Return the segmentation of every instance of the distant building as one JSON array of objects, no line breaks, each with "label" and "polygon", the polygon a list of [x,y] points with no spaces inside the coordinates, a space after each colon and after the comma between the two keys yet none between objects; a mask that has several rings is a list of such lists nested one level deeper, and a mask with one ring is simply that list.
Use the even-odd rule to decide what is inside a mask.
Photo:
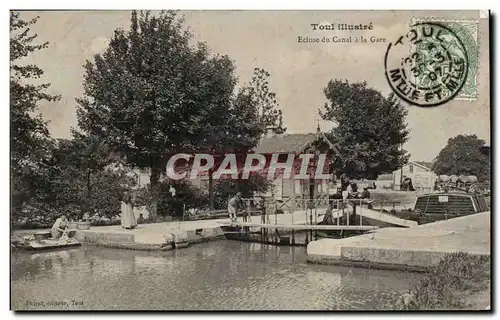
[{"label": "distant building", "polygon": [[428,162],[423,162],[411,161],[402,168],[393,172],[393,180],[394,190],[400,190],[400,185],[403,177],[409,177],[412,181],[413,187],[417,190],[429,192],[434,189],[434,184],[438,177],[432,170],[432,163]]}]

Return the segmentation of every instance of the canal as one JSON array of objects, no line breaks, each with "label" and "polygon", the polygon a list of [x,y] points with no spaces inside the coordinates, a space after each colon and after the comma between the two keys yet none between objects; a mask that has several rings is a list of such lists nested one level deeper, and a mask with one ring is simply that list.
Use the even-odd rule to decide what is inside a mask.
[{"label": "canal", "polygon": [[71,250],[31,254],[26,252],[13,252],[11,262],[11,301],[13,310],[28,310],[32,309],[53,310],[63,309],[76,310],[391,310],[399,299],[420,278],[419,274],[404,272],[306,264],[304,247],[281,247],[233,241],[218,241],[198,245],[185,249],[166,252],[146,252],[112,249],[90,246],[84,246]]}]

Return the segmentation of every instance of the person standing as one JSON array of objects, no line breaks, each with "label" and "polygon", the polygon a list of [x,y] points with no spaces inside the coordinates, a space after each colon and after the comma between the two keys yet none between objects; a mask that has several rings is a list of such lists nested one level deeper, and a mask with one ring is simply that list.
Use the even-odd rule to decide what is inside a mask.
[{"label": "person standing", "polygon": [[237,220],[237,215],[239,211],[243,209],[243,206],[241,196],[241,192],[237,192],[235,196],[231,198],[228,202],[228,211],[231,222],[236,222]]},{"label": "person standing", "polygon": [[347,198],[349,199],[353,199],[357,198],[358,194],[358,188],[357,183],[353,182],[351,182],[347,188],[347,192],[348,194]]},{"label": "person standing", "polygon": [[128,229],[132,229],[136,227],[137,225],[133,209],[132,198],[129,192],[125,191],[123,194],[121,204],[121,224],[122,228]]}]

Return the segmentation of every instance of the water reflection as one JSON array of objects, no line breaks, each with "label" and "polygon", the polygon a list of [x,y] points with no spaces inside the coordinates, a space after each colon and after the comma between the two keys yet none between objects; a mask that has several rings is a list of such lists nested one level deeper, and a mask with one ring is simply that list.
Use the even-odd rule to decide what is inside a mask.
[{"label": "water reflection", "polygon": [[390,309],[394,303],[417,279],[419,275],[390,271],[381,271],[306,264],[305,259],[305,248],[275,247],[261,244],[221,241],[198,245],[187,249],[159,253],[108,249],[86,246],[73,250],[35,254],[15,253],[12,258],[12,301],[14,309],[32,309],[28,301],[64,301],[79,300],[84,302],[83,306],[70,306],[46,309],[138,310],[143,309],[176,310],[262,310],[277,309],[294,310],[315,309],[328,310],[363,309]]}]

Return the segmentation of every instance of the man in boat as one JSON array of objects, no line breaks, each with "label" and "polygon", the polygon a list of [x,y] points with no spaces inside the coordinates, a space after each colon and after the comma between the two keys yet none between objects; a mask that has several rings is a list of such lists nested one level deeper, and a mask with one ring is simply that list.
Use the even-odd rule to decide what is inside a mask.
[{"label": "man in boat", "polygon": [[244,209],[243,207],[243,203],[241,197],[241,192],[237,192],[235,196],[231,198],[228,202],[228,211],[231,222],[236,222],[238,212]]},{"label": "man in boat", "polygon": [[57,219],[51,229],[51,234],[53,239],[59,239],[62,235],[66,229],[68,224],[68,221],[65,215],[63,214]]}]

